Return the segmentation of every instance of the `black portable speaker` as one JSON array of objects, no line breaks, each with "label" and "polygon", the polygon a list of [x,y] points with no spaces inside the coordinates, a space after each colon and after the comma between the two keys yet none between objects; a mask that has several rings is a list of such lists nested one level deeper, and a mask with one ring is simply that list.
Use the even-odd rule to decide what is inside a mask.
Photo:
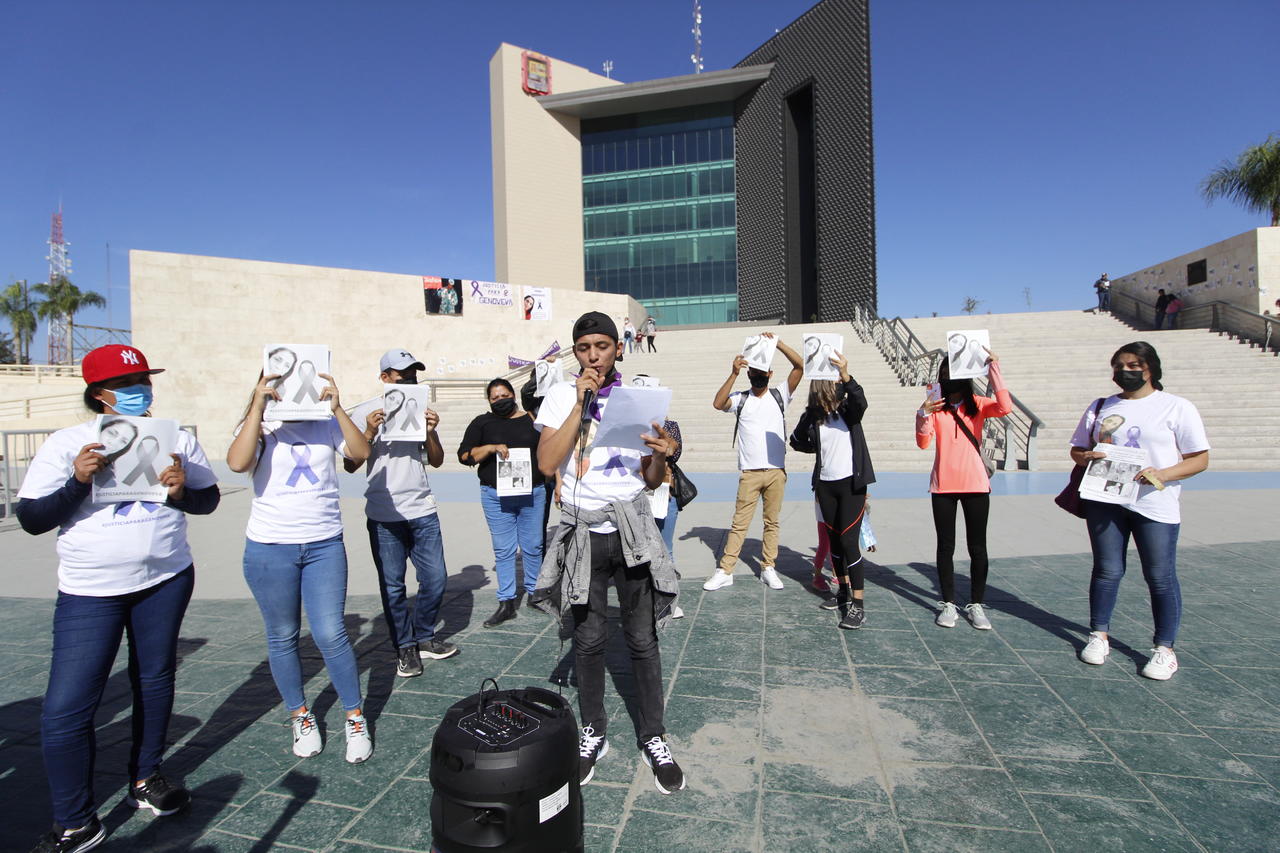
[{"label": "black portable speaker", "polygon": [[578,778],[577,725],[572,709],[562,696],[538,687],[500,691],[495,687],[463,699],[449,708],[433,737],[430,776],[433,792],[430,809],[434,853],[468,853],[499,850],[514,853],[581,853],[583,849],[583,808]]}]

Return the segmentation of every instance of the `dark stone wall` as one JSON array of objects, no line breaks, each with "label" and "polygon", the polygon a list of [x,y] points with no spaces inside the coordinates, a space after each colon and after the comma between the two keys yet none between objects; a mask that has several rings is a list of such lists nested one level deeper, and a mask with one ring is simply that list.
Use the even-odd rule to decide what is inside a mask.
[{"label": "dark stone wall", "polygon": [[[823,0],[739,63],[738,67],[774,62],[771,77],[735,105],[736,189],[739,317],[745,321],[781,318],[790,323],[809,321],[802,311],[815,309],[822,321],[848,320],[857,302],[876,307],[874,179],[868,0]],[[796,173],[807,161],[795,151],[807,134],[795,132],[796,103],[804,104],[804,87],[812,85],[813,163],[816,173],[816,202],[810,206],[803,176]],[[811,225],[816,219],[816,236],[806,242],[802,218],[813,206]],[[803,294],[806,279],[816,278],[816,293]]]}]

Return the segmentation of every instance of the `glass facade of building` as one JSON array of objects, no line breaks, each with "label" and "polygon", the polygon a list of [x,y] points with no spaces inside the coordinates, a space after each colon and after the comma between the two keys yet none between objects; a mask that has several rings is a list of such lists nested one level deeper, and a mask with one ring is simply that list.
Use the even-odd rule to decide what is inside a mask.
[{"label": "glass facade of building", "polygon": [[736,288],[736,226],[734,180],[734,131],[731,105],[722,104],[582,121],[581,130],[583,165],[584,240],[587,290],[629,294],[646,306],[660,326],[735,321],[739,310]]}]

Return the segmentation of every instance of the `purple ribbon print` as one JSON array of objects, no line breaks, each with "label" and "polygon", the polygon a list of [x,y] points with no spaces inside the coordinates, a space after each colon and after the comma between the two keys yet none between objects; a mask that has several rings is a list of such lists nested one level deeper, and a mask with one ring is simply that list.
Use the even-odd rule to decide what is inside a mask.
[{"label": "purple ribbon print", "polygon": [[291,452],[295,465],[286,482],[286,486],[293,488],[298,485],[299,478],[304,477],[313,485],[319,484],[319,478],[311,468],[309,464],[311,456],[310,446],[303,442],[296,442],[291,445]]},{"label": "purple ribbon print", "polygon": [[480,282],[472,280],[471,282],[471,299],[478,299],[482,296]]},{"label": "purple ribbon print", "polygon": [[589,411],[593,419],[598,423],[601,419],[601,414],[600,401],[608,399],[613,389],[621,386],[622,382],[621,374],[615,372],[613,382],[600,388],[596,394],[589,407]]},{"label": "purple ribbon print", "polygon": [[118,503],[114,511],[114,516],[128,516],[134,507],[139,505],[149,514],[157,511],[161,504],[147,501],[131,501]]},{"label": "purple ribbon print", "polygon": [[620,454],[615,454],[611,455],[603,469],[603,476],[609,476],[615,473],[620,476],[627,476],[628,472]]}]

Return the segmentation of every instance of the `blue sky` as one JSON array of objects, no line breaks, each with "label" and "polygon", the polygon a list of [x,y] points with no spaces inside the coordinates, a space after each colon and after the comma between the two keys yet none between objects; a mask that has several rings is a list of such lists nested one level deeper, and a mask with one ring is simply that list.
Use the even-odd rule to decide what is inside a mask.
[{"label": "blue sky", "polygon": [[[111,309],[87,314],[82,321],[128,325],[127,249],[135,248],[413,273],[489,278],[493,275],[487,62],[502,40],[593,69],[612,58],[615,78],[629,81],[689,73],[691,2],[429,2],[425,0],[121,2],[0,3],[0,118],[0,281],[45,279],[49,214],[62,202],[77,284],[110,295]],[[1074,308],[1091,300],[1090,284],[1104,269],[1114,277],[1266,222],[1227,203],[1205,206],[1197,183],[1215,165],[1280,129],[1276,32],[1280,32],[1280,5],[1273,0],[1077,2],[872,0],[879,292],[884,315],[956,313],[965,295],[983,300],[980,310],[1027,310],[1025,287],[1034,309]],[[809,0],[705,0],[704,55],[708,71],[730,66],[810,6]]]}]

